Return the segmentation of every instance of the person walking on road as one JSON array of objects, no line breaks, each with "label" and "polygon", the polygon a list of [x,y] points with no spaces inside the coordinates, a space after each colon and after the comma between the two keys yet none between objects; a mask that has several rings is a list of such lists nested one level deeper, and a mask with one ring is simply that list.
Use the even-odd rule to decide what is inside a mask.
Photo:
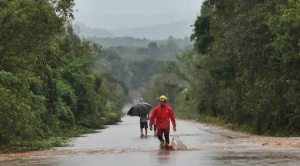
[{"label": "person walking on road", "polygon": [[[141,116],[140,117],[140,130],[141,134],[140,137],[143,138],[143,137],[147,138],[147,134],[148,124],[149,114]],[[145,129],[145,134],[144,136],[143,129]]]},{"label": "person walking on road", "polygon": [[[160,104],[154,108],[150,118],[149,127],[150,125],[150,129],[152,132],[152,126],[154,122],[155,118],[156,120],[157,136],[159,140],[161,143],[161,147],[165,147],[166,146],[170,147],[170,141],[169,137],[170,129],[170,120],[172,121],[173,129],[174,133],[176,130],[176,124],[175,115],[172,108],[168,105],[166,96],[163,95],[159,97]],[[165,141],[163,138],[164,135]]]}]

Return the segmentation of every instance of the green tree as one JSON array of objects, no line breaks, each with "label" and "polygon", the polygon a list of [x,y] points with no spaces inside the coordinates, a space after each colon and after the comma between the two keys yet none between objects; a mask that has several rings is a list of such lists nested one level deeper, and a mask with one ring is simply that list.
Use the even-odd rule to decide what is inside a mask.
[{"label": "green tree", "polygon": [[211,25],[212,8],[205,5],[203,5],[201,9],[201,15],[199,16],[198,17],[194,24],[194,32],[191,36],[191,40],[195,40],[194,47],[200,54],[204,54],[208,52],[208,48],[211,44],[213,42],[213,38],[210,31]]},{"label": "green tree", "polygon": [[[299,91],[298,81],[299,34],[299,2],[294,0],[290,1],[273,1],[269,0],[257,1],[240,1],[234,0],[224,1],[206,0],[204,4],[207,8],[202,7],[202,15],[197,18],[192,39],[196,41],[194,46],[200,55],[193,57],[189,57],[195,62],[189,71],[191,71],[193,80],[189,91],[181,98],[184,102],[184,96],[191,96],[193,100],[197,100],[197,107],[201,115],[208,115],[223,119],[227,122],[239,125],[247,125],[253,132],[261,134],[265,133],[272,134],[276,133],[285,134],[299,134],[298,124],[299,120],[299,103],[298,99]],[[189,60],[185,60],[186,56],[180,56],[183,67],[188,65]],[[206,37],[210,37],[214,40],[202,40]]]},{"label": "green tree", "polygon": [[102,72],[109,73],[118,80],[119,80],[125,83],[127,87],[130,87],[131,80],[133,75],[127,61],[120,56],[120,55],[113,51],[109,49],[105,50],[103,50],[99,55],[95,56],[94,60],[94,64],[93,66],[94,70],[101,70]]},{"label": "green tree", "polygon": [[[299,43],[300,33],[299,15],[300,3],[294,0],[290,1],[279,1],[275,1],[276,5],[276,10],[275,14],[271,15],[268,24],[272,33],[276,36],[270,47],[274,49],[274,52],[270,58],[269,66],[272,70],[272,75],[268,77],[273,81],[269,81],[266,83],[271,92],[269,94],[274,96],[276,100],[272,101],[271,108],[273,112],[272,117],[272,130],[278,131],[279,130],[284,130],[299,134],[300,132],[299,127],[299,106],[300,102],[299,97],[299,64],[300,60],[299,57],[300,47]],[[274,104],[275,103],[281,103],[279,104]]]},{"label": "green tree", "polygon": [[129,66],[130,66],[132,73],[131,88],[136,89],[141,87],[145,87],[147,82],[152,78],[152,76],[159,72],[160,68],[162,67],[164,63],[163,62],[153,58],[146,58],[142,61],[136,61],[130,62]]},{"label": "green tree", "polygon": [[154,75],[150,81],[149,82],[146,89],[142,94],[143,97],[145,101],[146,101],[153,105],[157,105],[158,103],[158,99],[160,95],[165,95],[168,97],[168,101],[171,106],[175,106],[175,104],[177,101],[177,97],[179,93],[183,90],[181,86],[178,83],[176,77],[173,76],[165,73],[161,73],[161,74]]},{"label": "green tree", "polygon": [[53,39],[57,33],[61,31],[66,20],[71,14],[71,8],[74,2],[70,0],[52,1],[36,1],[32,0],[24,1],[11,1],[5,0],[0,2],[0,55],[1,53],[0,61],[1,79],[0,88],[5,100],[1,100],[1,124],[0,145],[12,145],[17,145],[22,146],[23,141],[28,140],[36,140],[44,138],[44,133],[42,120],[41,116],[46,112],[46,97],[37,93],[36,89],[43,86],[43,82],[40,74],[49,72],[49,66],[44,64],[48,48],[50,48]]},{"label": "green tree", "polygon": [[152,56],[160,56],[160,52],[156,43],[154,42],[150,42],[148,45],[148,52],[149,50],[148,54]]}]

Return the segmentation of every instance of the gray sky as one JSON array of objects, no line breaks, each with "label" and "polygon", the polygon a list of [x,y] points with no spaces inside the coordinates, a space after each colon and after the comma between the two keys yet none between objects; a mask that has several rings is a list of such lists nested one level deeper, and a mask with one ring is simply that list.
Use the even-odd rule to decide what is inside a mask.
[{"label": "gray sky", "polygon": [[76,5],[75,5],[74,9],[79,11],[74,13],[75,17],[75,21],[83,23],[90,27],[95,28],[101,28],[111,30],[115,30],[121,28],[144,27],[174,22],[181,20],[195,20],[197,16],[200,12],[201,5],[203,2],[203,0],[75,0]]}]

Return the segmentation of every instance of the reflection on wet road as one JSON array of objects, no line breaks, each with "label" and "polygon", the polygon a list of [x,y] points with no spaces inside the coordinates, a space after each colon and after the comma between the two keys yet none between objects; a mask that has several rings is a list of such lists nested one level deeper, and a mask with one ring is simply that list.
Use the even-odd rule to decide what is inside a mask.
[{"label": "reflection on wet road", "polygon": [[20,157],[0,157],[0,165],[11,166],[25,166],[29,165],[48,166],[93,166],[120,165],[125,166],[140,165],[149,166],[170,165],[174,166],[205,165],[226,165],[288,165],[299,165],[300,159],[300,150],[296,148],[290,149],[283,149],[267,148],[258,143],[228,143],[231,141],[225,141],[234,138],[247,137],[247,135],[232,133],[229,131],[221,130],[206,126],[197,123],[182,121],[178,120],[177,132],[171,132],[171,135],[178,135],[182,142],[187,146],[188,150],[171,150],[159,149],[159,141],[153,135],[151,131],[148,138],[139,138],[139,117],[134,117],[124,116],[120,125],[113,125],[94,134],[88,134],[71,140],[69,147],[60,147],[50,151],[34,152],[30,155],[24,155]]}]

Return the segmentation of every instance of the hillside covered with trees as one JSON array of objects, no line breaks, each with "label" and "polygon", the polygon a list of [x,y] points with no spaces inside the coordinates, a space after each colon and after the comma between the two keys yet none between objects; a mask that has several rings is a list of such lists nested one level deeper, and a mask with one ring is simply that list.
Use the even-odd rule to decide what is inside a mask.
[{"label": "hillside covered with trees", "polygon": [[206,0],[202,7],[201,14],[194,23],[194,32],[191,37],[195,42],[194,47],[194,51],[187,52],[179,56],[180,61],[181,71],[186,77],[189,85],[185,91],[181,93],[177,100],[179,101],[176,108],[182,115],[187,116],[189,113],[191,117],[199,116],[202,121],[220,121],[229,127],[241,129],[258,134],[277,135],[300,135],[300,130],[299,126],[300,118],[300,90],[300,72],[299,68],[300,56],[300,2],[295,0],[289,1],[273,0],[247,1],[232,0],[224,1]]}]

